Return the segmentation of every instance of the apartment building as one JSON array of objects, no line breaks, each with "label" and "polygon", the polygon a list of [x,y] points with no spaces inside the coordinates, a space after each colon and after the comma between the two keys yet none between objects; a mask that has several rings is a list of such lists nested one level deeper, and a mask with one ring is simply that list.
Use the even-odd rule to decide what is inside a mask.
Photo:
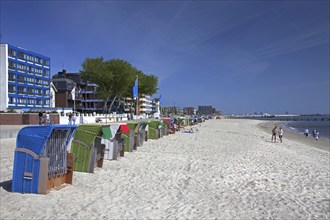
[{"label": "apartment building", "polygon": [[212,115],[213,111],[213,107],[211,106],[198,106],[198,110],[200,114],[205,115]]},{"label": "apartment building", "polygon": [[[144,95],[140,95],[139,99],[138,97],[138,103],[136,100],[129,97],[124,98],[124,112],[129,114],[133,114],[137,113],[139,115],[143,115],[148,116],[152,114],[152,100],[150,96]],[[137,108],[137,112],[135,112],[135,108]]]},{"label": "apartment building", "polygon": [[4,43],[0,45],[0,111],[7,111],[7,109],[19,109],[44,110],[51,107],[50,82],[51,82],[50,69],[50,58],[46,56],[33,52],[23,48]]},{"label": "apartment building", "polygon": [[140,95],[139,100],[139,102],[138,111],[140,115],[148,115],[152,114],[152,100],[150,96],[146,95]]},{"label": "apartment building", "polygon": [[195,115],[196,113],[196,111],[194,107],[187,107],[183,108],[183,113],[186,115]]},{"label": "apartment building", "polygon": [[[97,92],[97,85],[93,83],[83,80],[80,73],[70,73],[63,69],[52,77],[52,82],[55,86],[57,90],[56,95],[56,107],[71,108],[78,112],[89,113],[103,113],[109,109],[104,109],[105,100],[100,98]],[[120,113],[124,112],[124,105],[122,101],[116,100],[112,107],[111,112],[116,112]],[[109,107],[113,99],[107,99],[107,107]]]}]

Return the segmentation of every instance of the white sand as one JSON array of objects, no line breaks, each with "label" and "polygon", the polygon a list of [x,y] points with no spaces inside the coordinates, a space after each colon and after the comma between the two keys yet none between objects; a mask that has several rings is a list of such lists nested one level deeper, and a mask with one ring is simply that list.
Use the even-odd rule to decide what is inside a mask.
[{"label": "white sand", "polygon": [[195,127],[200,130],[193,134],[177,133],[158,140],[150,140],[134,153],[125,153],[125,157],[117,161],[105,161],[103,169],[97,169],[94,174],[74,172],[74,183],[60,190],[53,190],[47,195],[24,194],[8,192],[5,188],[12,175],[15,139],[1,140],[1,186],[1,206],[0,215],[1,219],[143,219],[255,219],[330,219],[330,174],[329,152],[314,148],[298,142],[287,140],[282,143],[270,143],[270,135],[256,127],[257,121],[245,120],[210,120]]}]

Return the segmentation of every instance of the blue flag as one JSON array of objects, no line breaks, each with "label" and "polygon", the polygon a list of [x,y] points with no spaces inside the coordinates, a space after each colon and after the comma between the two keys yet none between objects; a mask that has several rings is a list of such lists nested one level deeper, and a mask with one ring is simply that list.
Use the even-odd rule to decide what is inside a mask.
[{"label": "blue flag", "polygon": [[137,77],[134,85],[132,91],[133,89],[133,98],[137,98],[138,96],[138,77]]},{"label": "blue flag", "polygon": [[159,98],[159,103],[161,107],[162,104],[162,95],[160,95]]}]

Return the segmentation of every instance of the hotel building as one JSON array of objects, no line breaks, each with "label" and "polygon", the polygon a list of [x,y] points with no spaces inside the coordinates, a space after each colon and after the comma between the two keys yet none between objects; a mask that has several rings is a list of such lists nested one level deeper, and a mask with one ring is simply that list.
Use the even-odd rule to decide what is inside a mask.
[{"label": "hotel building", "polygon": [[51,108],[51,96],[50,92],[51,88],[50,63],[50,58],[34,52],[32,52],[23,48],[14,46],[9,44],[0,44],[0,111],[7,111],[7,109],[24,109],[43,110]]},{"label": "hotel building", "polygon": [[213,111],[213,110],[212,106],[198,106],[198,110],[200,114],[205,115],[212,115]]},{"label": "hotel building", "polygon": [[150,96],[146,95],[142,95],[144,94],[140,95],[139,100],[139,110],[138,108],[139,112],[138,113],[142,115],[144,115],[149,116],[152,112],[152,100]]}]

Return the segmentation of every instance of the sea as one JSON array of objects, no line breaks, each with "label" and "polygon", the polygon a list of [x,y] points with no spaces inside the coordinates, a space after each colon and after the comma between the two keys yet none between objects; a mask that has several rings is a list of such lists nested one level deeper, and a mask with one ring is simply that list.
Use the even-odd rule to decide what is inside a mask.
[{"label": "sea", "polygon": [[330,140],[330,121],[290,121],[285,124],[285,127],[296,133],[303,135],[306,129],[310,130],[309,131],[309,135],[312,136],[312,133],[314,129],[319,132],[320,136],[319,135],[320,139],[326,139]]},{"label": "sea", "polygon": [[305,131],[305,129],[309,129],[309,134],[312,135],[313,130],[316,129],[319,133],[319,138],[322,139],[330,140],[330,115],[303,115],[285,116],[287,115],[278,116],[272,115],[274,116],[262,117],[249,116],[247,117],[241,117],[239,118],[244,118],[260,120],[282,121],[286,121],[285,126],[286,128],[295,133],[303,135]]}]

